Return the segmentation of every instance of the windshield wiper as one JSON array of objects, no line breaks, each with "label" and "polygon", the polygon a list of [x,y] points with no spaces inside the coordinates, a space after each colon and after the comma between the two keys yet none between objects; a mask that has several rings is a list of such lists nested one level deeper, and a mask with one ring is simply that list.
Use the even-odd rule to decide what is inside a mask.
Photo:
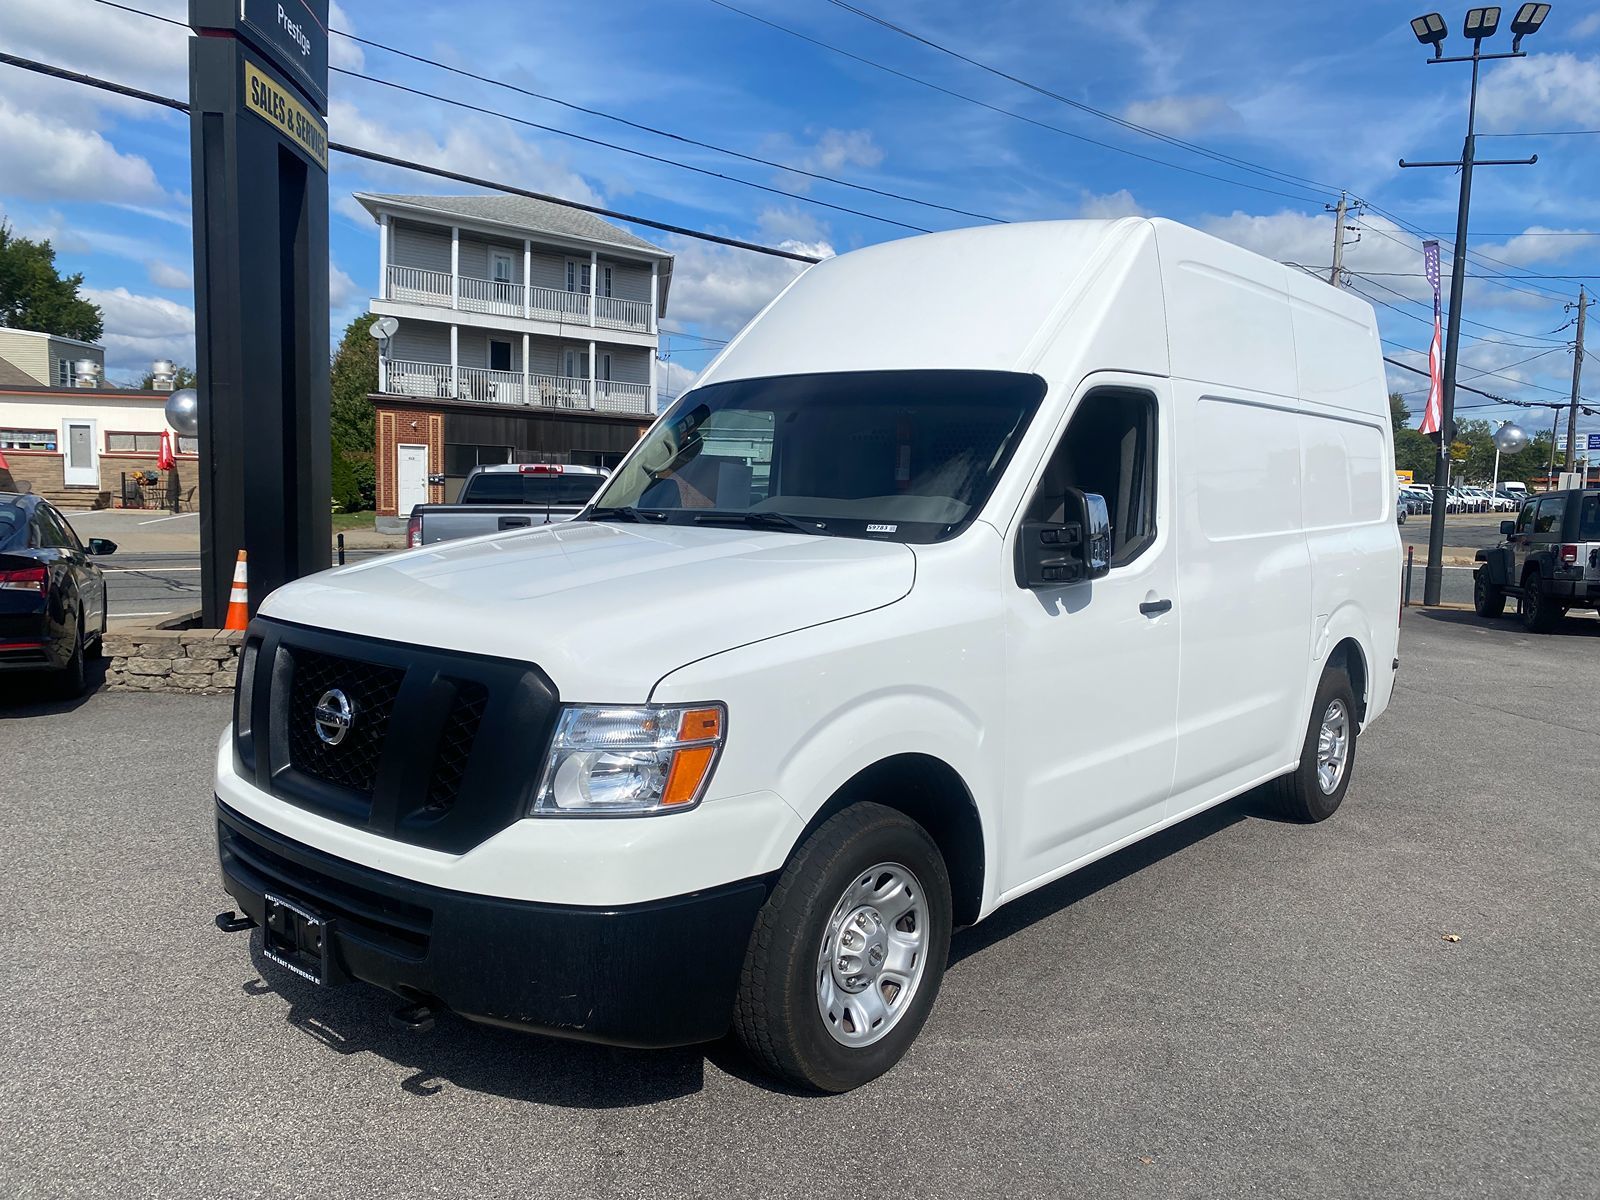
[{"label": "windshield wiper", "polygon": [[709,524],[742,525],[757,527],[789,529],[806,534],[824,534],[828,528],[824,522],[793,517],[780,512],[765,510],[745,510],[741,511],[712,511],[699,514],[693,518],[695,523]]},{"label": "windshield wiper", "polygon": [[646,520],[661,521],[666,520],[666,514],[658,510],[642,510],[632,505],[598,507],[591,509],[585,518],[587,520],[618,520],[632,522],[638,522]]}]

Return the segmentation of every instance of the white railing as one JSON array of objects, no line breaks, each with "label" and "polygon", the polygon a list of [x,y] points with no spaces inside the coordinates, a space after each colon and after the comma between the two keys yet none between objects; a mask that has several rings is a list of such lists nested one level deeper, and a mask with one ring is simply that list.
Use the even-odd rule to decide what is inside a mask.
[{"label": "white railing", "polygon": [[527,375],[527,392],[521,372],[458,366],[453,381],[450,365],[391,358],[387,364],[387,391],[392,394],[455,399],[487,404],[526,405],[548,408],[597,411],[646,415],[652,412],[648,385],[604,380],[594,380],[592,400],[589,378],[536,374]]},{"label": "white railing", "polygon": [[451,369],[448,364],[427,363],[408,360],[390,359],[387,368],[387,391],[392,394],[434,397],[448,397],[452,394]]},{"label": "white railing", "polygon": [[388,284],[387,299],[449,307],[451,302],[451,273],[391,264],[388,268]]},{"label": "white railing", "polygon": [[480,368],[459,367],[456,398],[480,403],[523,404],[522,379],[520,372],[503,371]]},{"label": "white railing", "polygon": [[600,380],[596,384],[596,408],[602,411],[637,413],[650,413],[649,385]]},{"label": "white railing", "polygon": [[460,308],[469,311],[502,315],[522,316],[523,312],[523,287],[519,284],[462,276],[459,281]]},{"label": "white railing", "polygon": [[645,302],[600,296],[596,298],[596,325],[608,327],[648,331],[650,306]]},{"label": "white railing", "polygon": [[528,303],[530,315],[550,319],[588,324],[588,293],[532,285],[528,290]]}]

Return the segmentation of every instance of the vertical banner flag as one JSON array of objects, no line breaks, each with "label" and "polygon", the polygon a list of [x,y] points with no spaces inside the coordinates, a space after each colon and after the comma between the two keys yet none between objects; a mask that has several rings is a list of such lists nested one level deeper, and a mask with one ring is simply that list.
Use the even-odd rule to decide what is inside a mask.
[{"label": "vertical banner flag", "polygon": [[1442,422],[1442,373],[1440,259],[1438,241],[1424,241],[1425,272],[1433,292],[1433,332],[1429,350],[1430,387],[1420,429],[1423,434],[1439,433]]}]

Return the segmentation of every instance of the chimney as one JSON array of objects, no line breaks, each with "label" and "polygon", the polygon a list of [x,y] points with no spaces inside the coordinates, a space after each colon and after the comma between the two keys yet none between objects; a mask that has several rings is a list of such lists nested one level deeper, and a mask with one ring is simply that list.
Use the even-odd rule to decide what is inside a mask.
[{"label": "chimney", "polygon": [[176,375],[176,366],[171,360],[156,360],[152,365],[152,390],[159,392],[170,392],[174,390]]},{"label": "chimney", "polygon": [[73,365],[74,377],[74,386],[80,388],[95,388],[99,386],[99,378],[102,368],[95,360],[87,359],[75,360]]}]

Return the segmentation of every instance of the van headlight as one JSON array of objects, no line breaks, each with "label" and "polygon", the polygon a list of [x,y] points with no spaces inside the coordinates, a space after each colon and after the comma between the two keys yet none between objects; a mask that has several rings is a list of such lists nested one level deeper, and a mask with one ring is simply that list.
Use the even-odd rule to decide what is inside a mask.
[{"label": "van headlight", "polygon": [[726,736],[726,709],[716,703],[675,706],[569,706],[562,709],[531,814],[535,816],[635,815],[684,810],[694,807],[704,795]]}]

